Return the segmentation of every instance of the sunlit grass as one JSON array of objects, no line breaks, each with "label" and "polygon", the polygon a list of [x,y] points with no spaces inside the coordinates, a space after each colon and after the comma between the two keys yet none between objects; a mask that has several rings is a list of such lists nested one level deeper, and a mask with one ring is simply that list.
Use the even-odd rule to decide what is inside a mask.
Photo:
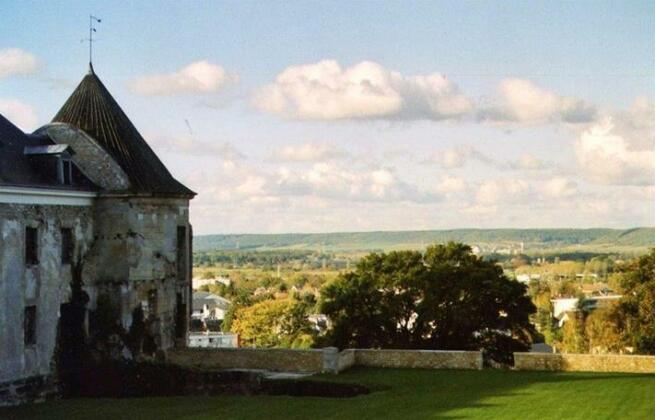
[{"label": "sunlit grass", "polygon": [[655,375],[570,373],[499,371],[501,370],[467,371],[356,369],[337,376],[321,376],[320,379],[363,384],[374,390],[372,394],[343,399],[307,397],[257,396],[179,397],[127,399],[82,399],[57,401],[17,408],[0,410],[0,418],[122,419],[126,418],[159,420],[172,418],[203,419],[420,419],[448,418],[555,419],[651,418],[655,412],[655,398],[651,397],[655,385]]}]

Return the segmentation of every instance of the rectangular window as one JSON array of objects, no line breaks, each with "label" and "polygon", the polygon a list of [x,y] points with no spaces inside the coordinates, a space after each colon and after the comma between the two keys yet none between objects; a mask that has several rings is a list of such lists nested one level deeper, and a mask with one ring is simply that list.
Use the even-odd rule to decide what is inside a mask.
[{"label": "rectangular window", "polygon": [[72,165],[70,160],[64,160],[63,163],[63,183],[66,185],[71,185],[72,183]]},{"label": "rectangular window", "polygon": [[71,160],[66,158],[60,157],[58,160],[58,179],[60,184],[68,185],[72,185],[72,164]]},{"label": "rectangular window", "polygon": [[188,256],[187,255],[187,231],[186,226],[177,226],[177,276],[179,281],[182,281],[186,279],[187,263]]},{"label": "rectangular window", "polygon": [[68,228],[62,228],[61,231],[62,242],[61,243],[61,264],[69,264],[72,262],[74,246],[73,241],[72,229]]},{"label": "rectangular window", "polygon": [[187,307],[184,301],[182,293],[177,293],[176,298],[176,310],[175,335],[177,339],[186,337],[187,323]]},{"label": "rectangular window", "polygon": [[24,341],[26,346],[36,345],[36,306],[32,305],[33,306],[26,306],[24,312]]},{"label": "rectangular window", "polygon": [[38,260],[38,256],[39,252],[38,247],[38,229],[31,227],[26,227],[25,234],[25,261],[26,265],[37,265],[39,261]]}]

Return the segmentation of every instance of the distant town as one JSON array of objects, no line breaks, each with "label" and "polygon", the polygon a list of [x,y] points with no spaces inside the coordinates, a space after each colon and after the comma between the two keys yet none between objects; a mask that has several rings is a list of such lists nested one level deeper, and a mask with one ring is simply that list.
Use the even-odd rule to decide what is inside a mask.
[{"label": "distant town", "polygon": [[[367,253],[361,241],[370,240],[369,249],[381,248],[389,252],[413,242],[412,248],[421,248],[416,244],[430,237],[479,239],[470,247],[473,254],[500,264],[506,276],[527,286],[528,293],[537,310],[532,320],[539,335],[533,346],[533,351],[603,353],[609,350],[601,345],[580,346],[584,339],[584,321],[599,308],[602,312],[620,301],[622,296],[616,270],[632,258],[645,254],[644,238],[655,237],[655,229],[605,230],[509,230],[351,233],[292,235],[233,235],[197,237],[194,258],[192,331],[188,343],[193,347],[227,347],[248,346],[254,338],[245,331],[235,331],[232,322],[235,313],[262,302],[295,300],[302,301],[309,329],[317,338],[328,328],[330,320],[319,308],[321,288],[340,274],[352,270]],[[630,352],[634,350],[627,346],[621,352]],[[311,341],[304,341],[305,346],[311,345]],[[511,241],[517,238],[530,241]]]}]

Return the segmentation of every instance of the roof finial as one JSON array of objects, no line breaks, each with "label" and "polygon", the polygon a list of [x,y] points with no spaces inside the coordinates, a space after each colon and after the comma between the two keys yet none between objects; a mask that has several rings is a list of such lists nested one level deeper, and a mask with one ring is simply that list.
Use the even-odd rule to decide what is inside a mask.
[{"label": "roof finial", "polygon": [[89,37],[87,40],[89,43],[89,73],[93,73],[92,57],[93,51],[93,33],[97,32],[93,25],[94,21],[101,24],[101,19],[92,15],[89,15]]}]

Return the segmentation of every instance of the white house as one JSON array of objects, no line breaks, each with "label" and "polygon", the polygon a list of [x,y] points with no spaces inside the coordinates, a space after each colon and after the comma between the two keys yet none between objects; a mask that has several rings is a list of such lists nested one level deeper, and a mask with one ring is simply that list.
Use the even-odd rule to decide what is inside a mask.
[{"label": "white house", "polygon": [[[559,327],[563,326],[565,322],[569,320],[569,316],[568,313],[577,311],[579,306],[579,298],[559,298],[557,299],[552,299],[551,302],[553,306],[553,317],[557,319]],[[622,295],[616,294],[608,294],[606,295],[597,295],[585,297],[582,302],[582,305],[585,311],[591,311],[622,299]]]},{"label": "white house", "polygon": [[191,318],[203,321],[224,321],[225,315],[231,304],[229,300],[217,295],[207,292],[194,291],[193,294],[192,313]]},{"label": "white house", "polygon": [[518,274],[517,276],[516,274],[516,279],[518,282],[525,283],[529,283],[530,281],[530,275],[528,274]]},{"label": "white house", "polygon": [[551,302],[553,306],[553,317],[559,319],[564,313],[577,310],[579,299],[577,298],[559,298],[555,299],[552,299]]}]

